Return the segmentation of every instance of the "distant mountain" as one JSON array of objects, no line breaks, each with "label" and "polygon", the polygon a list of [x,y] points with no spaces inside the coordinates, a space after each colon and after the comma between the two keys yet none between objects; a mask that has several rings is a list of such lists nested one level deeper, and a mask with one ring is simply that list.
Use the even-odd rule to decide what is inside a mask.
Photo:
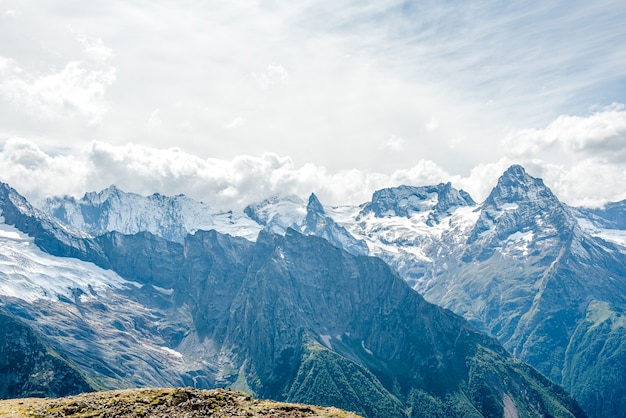
[{"label": "distant mountain", "polygon": [[[378,258],[351,255],[322,238],[303,235],[288,227],[284,236],[262,231],[255,242],[213,231],[197,231],[179,244],[144,231],[130,236],[113,231],[94,238],[74,231],[33,208],[5,185],[0,204],[5,223],[0,234],[2,254],[0,300],[6,310],[44,337],[49,344],[96,384],[103,387],[152,386],[178,386],[217,387],[226,385],[246,390],[266,398],[336,406],[372,417],[411,416],[585,416],[576,403],[562,390],[528,366],[514,359],[493,339],[477,331],[462,318],[425,301]],[[313,198],[308,208],[320,217],[310,220],[312,226],[328,225]]]},{"label": "distant mountain", "polygon": [[437,221],[437,215],[448,214],[458,207],[475,206],[473,199],[466,192],[452,188],[451,183],[443,184],[436,186],[425,186],[421,187],[403,186],[375,191],[371,201],[364,206],[361,215],[365,215],[371,212],[378,218],[389,216],[403,217],[410,218],[414,213],[427,212],[431,216],[427,221],[433,223]]},{"label": "distant mountain", "polygon": [[589,220],[595,227],[600,228],[618,230],[626,230],[626,200],[618,202],[610,202],[600,208],[577,208],[576,211],[582,216]]},{"label": "distant mountain", "polygon": [[150,232],[171,241],[182,243],[186,235],[200,229],[216,229],[223,233],[254,239],[261,228],[257,223],[249,219],[242,213],[217,211],[205,204],[181,195],[170,197],[155,193],[147,197],[132,193],[126,193],[113,185],[103,191],[87,193],[79,200],[69,196],[52,198],[45,201],[41,210],[62,222],[95,236],[114,231],[126,234],[134,234],[140,232]]},{"label": "distant mountain", "polygon": [[[626,201],[606,204],[603,208],[573,208],[563,204],[542,181],[527,174],[523,167],[514,165],[504,173],[486,200],[478,206],[465,191],[455,189],[450,183],[431,186],[402,186],[376,191],[370,201],[358,206],[326,207],[312,194],[308,202],[296,196],[274,197],[247,207],[244,212],[223,222],[207,208],[207,222],[194,224],[180,214],[170,216],[164,225],[188,224],[180,230],[178,243],[185,232],[207,227],[255,240],[259,230],[284,235],[290,227],[304,234],[318,236],[354,255],[373,255],[383,259],[428,300],[453,310],[481,329],[493,335],[517,357],[530,363],[574,394],[594,417],[619,417],[626,395],[613,382],[626,378],[626,362],[614,361],[623,357],[621,348],[626,336],[621,320],[624,314],[626,294]],[[116,228],[105,222],[110,216],[101,210],[91,223],[106,226],[97,231],[139,232],[140,224],[133,229]],[[78,229],[84,228],[81,218],[62,216],[47,205],[47,211]],[[594,339],[613,341],[616,348],[598,347]],[[149,231],[167,239],[173,239],[160,228]],[[142,208],[148,204],[120,199],[133,207]],[[165,213],[163,209],[153,209],[142,213]],[[603,371],[607,364],[612,365],[611,374]],[[593,385],[587,384],[582,375],[594,381]],[[109,195],[105,191],[85,196]],[[106,268],[109,259],[98,264]],[[597,307],[605,307],[599,317]],[[99,199],[83,198],[85,202]],[[98,259],[96,250],[91,258]],[[89,247],[89,241],[79,245]]]}]

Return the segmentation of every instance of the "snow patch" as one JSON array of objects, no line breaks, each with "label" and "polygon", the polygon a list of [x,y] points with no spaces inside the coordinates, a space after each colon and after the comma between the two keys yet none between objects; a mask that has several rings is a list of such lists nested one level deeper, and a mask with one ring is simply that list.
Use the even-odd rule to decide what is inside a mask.
[{"label": "snow patch", "polygon": [[500,208],[501,210],[508,211],[517,210],[519,207],[520,206],[516,203],[504,203]]},{"label": "snow patch", "polygon": [[183,355],[179,352],[170,348],[166,347],[162,346],[164,347],[159,347],[160,349],[164,351],[168,354],[174,357],[181,359],[183,358]]},{"label": "snow patch", "polygon": [[320,338],[324,344],[327,348],[332,350],[331,338],[333,338],[329,335],[320,335]]},{"label": "snow patch", "polygon": [[507,240],[511,242],[517,243],[522,242],[530,242],[534,239],[533,238],[534,235],[532,231],[522,232],[518,231],[510,235]]},{"label": "snow patch", "polygon": [[505,393],[503,396],[504,411],[504,418],[517,418],[519,417],[517,408],[514,401],[512,399],[509,395]]},{"label": "snow patch", "polygon": [[366,347],[364,342],[362,339],[361,344],[362,347],[368,354],[373,355],[373,352],[367,348]]},{"label": "snow patch", "polygon": [[605,229],[596,227],[590,220],[583,218],[577,218],[577,222],[581,229],[592,236],[600,238],[604,240],[621,246],[626,248],[626,230],[612,229]]},{"label": "snow patch", "polygon": [[152,287],[160,293],[167,296],[171,296],[173,294],[174,290],[173,288],[167,289],[152,285]]}]

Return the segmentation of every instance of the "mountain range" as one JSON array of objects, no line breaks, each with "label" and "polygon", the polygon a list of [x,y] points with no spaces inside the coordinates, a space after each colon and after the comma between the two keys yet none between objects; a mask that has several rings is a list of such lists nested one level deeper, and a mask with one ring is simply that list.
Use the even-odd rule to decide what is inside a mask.
[{"label": "mountain range", "polygon": [[336,406],[368,416],[580,416],[586,415],[557,384],[571,393],[591,417],[620,416],[625,398],[620,384],[625,377],[624,346],[625,251],[621,218],[624,202],[597,209],[572,208],[562,204],[542,182],[515,165],[505,172],[485,202],[478,206],[468,194],[445,183],[434,186],[405,186],[377,191],[370,201],[358,206],[326,207],[312,194],[307,201],[296,196],[274,197],[247,207],[243,212],[220,212],[184,196],[140,196],[111,187],[99,193],[88,193],[81,199],[57,196],[36,209],[8,185],[0,186],[2,261],[0,265],[0,295],[2,314],[26,328],[65,369],[52,375],[74,374],[92,388],[187,385],[205,388],[229,385],[268,398]]}]

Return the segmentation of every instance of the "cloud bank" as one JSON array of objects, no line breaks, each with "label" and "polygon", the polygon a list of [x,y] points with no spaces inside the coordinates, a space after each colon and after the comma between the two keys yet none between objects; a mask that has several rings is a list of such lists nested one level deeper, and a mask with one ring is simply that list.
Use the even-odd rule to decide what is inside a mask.
[{"label": "cloud bank", "polygon": [[[326,205],[358,204],[368,201],[376,189],[401,185],[429,185],[451,181],[455,187],[467,190],[478,203],[485,199],[501,174],[512,164],[523,164],[532,175],[543,178],[545,182],[564,202],[574,205],[594,206],[626,198],[622,180],[626,174],[626,162],[618,157],[624,148],[624,134],[626,130],[626,111],[622,105],[613,105],[585,117],[561,116],[543,129],[523,130],[512,133],[501,142],[508,154],[495,162],[477,164],[465,175],[450,173],[434,161],[422,159],[410,167],[385,173],[355,169],[333,171],[323,166],[310,163],[297,166],[291,157],[266,152],[258,156],[240,155],[231,159],[201,158],[177,148],[158,148],[135,144],[113,145],[95,140],[86,147],[63,153],[45,152],[34,142],[26,139],[12,138],[4,141],[0,154],[0,178],[34,201],[55,195],[67,194],[79,197],[86,192],[102,189],[114,184],[127,191],[143,194],[158,192],[170,195],[182,193],[221,209],[241,209],[246,205],[274,195],[296,194],[305,197],[314,191]],[[556,147],[572,155],[572,164],[561,165],[537,157]],[[392,137],[382,152],[403,144]],[[610,151],[606,149],[606,144],[612,144]]]}]

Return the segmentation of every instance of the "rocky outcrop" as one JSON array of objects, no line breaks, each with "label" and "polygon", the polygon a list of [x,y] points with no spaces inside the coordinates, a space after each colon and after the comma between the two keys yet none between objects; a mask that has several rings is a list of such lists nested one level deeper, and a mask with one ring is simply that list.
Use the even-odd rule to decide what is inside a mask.
[{"label": "rocky outcrop", "polygon": [[222,389],[209,391],[189,388],[164,389],[132,389],[86,394],[58,399],[11,401],[0,401],[0,416],[57,417],[73,417],[96,416],[127,417],[148,416],[156,418],[184,418],[237,416],[289,418],[316,417],[359,418],[355,414],[333,408],[324,408],[310,405],[281,403],[264,400],[257,400],[245,393]]}]

